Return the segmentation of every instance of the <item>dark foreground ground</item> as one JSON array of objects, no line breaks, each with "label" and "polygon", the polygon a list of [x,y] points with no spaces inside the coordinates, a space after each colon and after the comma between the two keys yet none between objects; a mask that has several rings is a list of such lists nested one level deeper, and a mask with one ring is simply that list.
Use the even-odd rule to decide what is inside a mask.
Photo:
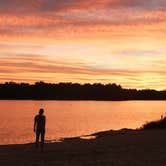
[{"label": "dark foreground ground", "polygon": [[88,140],[77,138],[66,139],[61,142],[53,143],[47,143],[43,152],[34,148],[34,144],[16,145],[10,145],[0,146],[0,166],[101,166],[162,166],[166,166],[166,130],[154,130],[144,131],[124,130],[119,131],[110,131],[98,133],[96,135],[96,139]]}]

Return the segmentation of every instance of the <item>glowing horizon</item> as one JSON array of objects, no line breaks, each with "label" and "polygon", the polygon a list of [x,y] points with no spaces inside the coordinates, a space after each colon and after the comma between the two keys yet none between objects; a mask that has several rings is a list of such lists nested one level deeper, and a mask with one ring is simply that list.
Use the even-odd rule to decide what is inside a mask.
[{"label": "glowing horizon", "polygon": [[165,0],[153,0],[149,1],[137,0],[91,0],[87,1],[79,0],[11,0],[0,1],[0,82],[7,82],[11,81],[18,82],[25,82],[32,83],[37,81],[52,82],[67,82],[90,83],[114,83],[119,84],[125,88],[147,89],[146,88],[161,90],[166,89],[165,80],[166,82],[166,50],[165,46],[166,38],[166,4]]}]

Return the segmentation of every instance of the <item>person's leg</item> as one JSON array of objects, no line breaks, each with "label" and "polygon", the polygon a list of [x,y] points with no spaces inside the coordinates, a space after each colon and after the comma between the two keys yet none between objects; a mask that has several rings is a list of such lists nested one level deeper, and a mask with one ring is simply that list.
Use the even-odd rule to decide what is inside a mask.
[{"label": "person's leg", "polygon": [[41,147],[43,150],[44,144],[45,132],[46,131],[41,131]]},{"label": "person's leg", "polygon": [[36,131],[36,148],[38,148],[39,140],[40,132],[38,131]]}]

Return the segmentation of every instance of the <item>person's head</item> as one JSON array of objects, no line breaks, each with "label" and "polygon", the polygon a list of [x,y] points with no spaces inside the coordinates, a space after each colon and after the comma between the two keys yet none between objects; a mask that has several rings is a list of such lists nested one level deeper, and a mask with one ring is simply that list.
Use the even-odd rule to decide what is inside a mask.
[{"label": "person's head", "polygon": [[44,109],[42,108],[40,108],[39,111],[39,115],[42,115],[44,113]]}]

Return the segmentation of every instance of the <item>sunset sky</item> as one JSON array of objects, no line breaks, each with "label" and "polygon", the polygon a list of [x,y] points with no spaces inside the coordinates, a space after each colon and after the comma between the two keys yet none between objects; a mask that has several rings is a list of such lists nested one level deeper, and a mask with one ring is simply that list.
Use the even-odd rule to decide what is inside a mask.
[{"label": "sunset sky", "polygon": [[116,83],[121,85],[126,88],[139,88],[137,89],[151,88],[161,90],[166,88],[166,0],[0,0],[0,82],[12,81],[19,82],[26,82],[33,83],[37,81],[53,82],[55,83],[60,82],[97,83]]}]

